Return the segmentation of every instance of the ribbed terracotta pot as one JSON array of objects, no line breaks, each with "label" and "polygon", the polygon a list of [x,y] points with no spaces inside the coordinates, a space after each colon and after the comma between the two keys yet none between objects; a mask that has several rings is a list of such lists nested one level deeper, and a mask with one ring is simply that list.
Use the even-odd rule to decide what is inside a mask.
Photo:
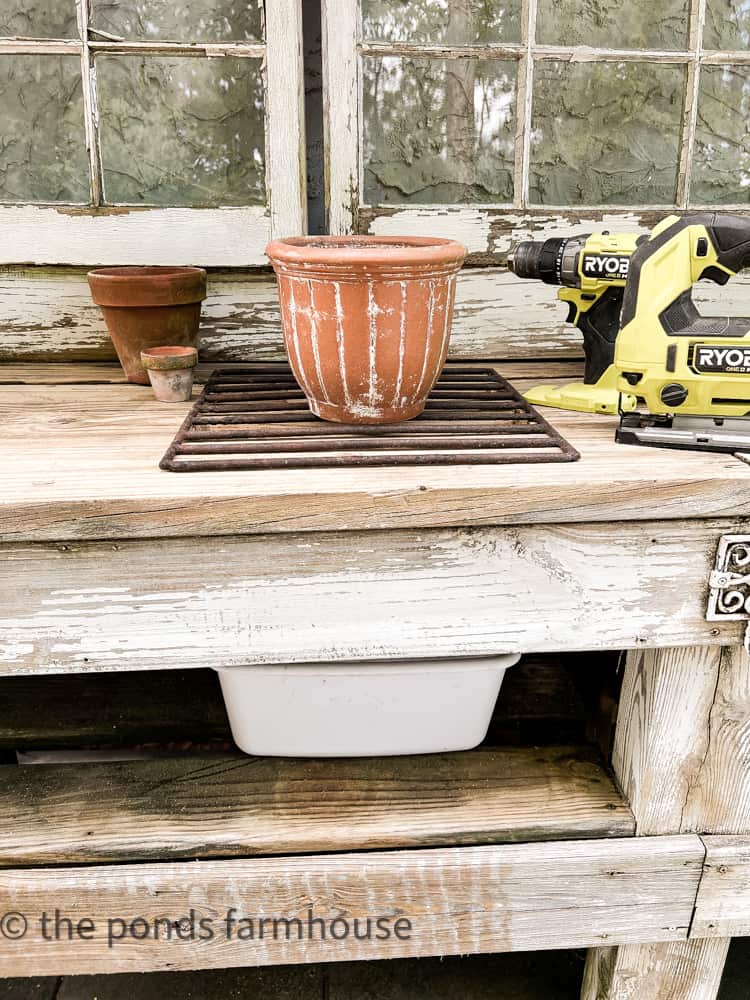
[{"label": "ribbed terracotta pot", "polygon": [[161,267],[130,266],[100,268],[87,273],[93,301],[100,307],[123,370],[130,382],[149,385],[148,375],[141,362],[141,352],[153,347],[173,345],[197,347],[201,304],[206,295],[206,270],[195,267]]},{"label": "ribbed terracotta pot", "polygon": [[424,409],[426,398],[445,362],[451,327],[456,277],[467,251],[456,241],[426,237],[374,237],[354,236],[293,238],[271,242],[266,250],[278,277],[283,332],[290,365],[315,414],[327,420],[358,424],[392,423],[417,416]]}]

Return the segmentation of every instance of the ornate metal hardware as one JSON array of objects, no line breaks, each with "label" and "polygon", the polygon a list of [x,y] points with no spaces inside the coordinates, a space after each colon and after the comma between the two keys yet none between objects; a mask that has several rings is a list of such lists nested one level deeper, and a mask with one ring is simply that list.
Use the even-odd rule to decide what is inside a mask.
[{"label": "ornate metal hardware", "polygon": [[745,632],[744,642],[746,650],[750,653],[750,535],[723,535],[720,539],[714,568],[709,577],[710,588],[707,615],[708,621],[725,620],[748,620],[748,625]]}]

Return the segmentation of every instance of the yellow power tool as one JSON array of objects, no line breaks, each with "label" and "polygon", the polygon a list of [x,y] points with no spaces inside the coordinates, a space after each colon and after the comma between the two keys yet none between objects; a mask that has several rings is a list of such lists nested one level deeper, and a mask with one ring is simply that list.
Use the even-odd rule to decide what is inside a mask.
[{"label": "yellow power tool", "polygon": [[621,396],[614,364],[615,342],[619,331],[621,310],[630,261],[639,240],[638,233],[614,234],[603,232],[563,238],[550,238],[544,241],[523,241],[514,248],[508,258],[508,266],[518,277],[540,280],[548,284],[559,285],[558,299],[568,303],[567,322],[574,324],[582,331],[585,357],[584,382],[560,386],[540,385],[525,393],[525,398],[535,404],[594,413],[616,414],[620,410],[634,410],[637,404],[636,396],[627,391]]},{"label": "yellow power tool", "polygon": [[740,452],[750,448],[750,318],[701,317],[692,299],[692,287],[699,279],[709,279],[723,285],[738,271],[750,265],[750,218],[720,213],[701,213],[682,217],[670,216],[657,225],[648,239],[641,239],[630,261],[614,358],[618,389],[629,396],[636,393],[638,409],[622,412],[617,440],[628,443],[711,451]]}]

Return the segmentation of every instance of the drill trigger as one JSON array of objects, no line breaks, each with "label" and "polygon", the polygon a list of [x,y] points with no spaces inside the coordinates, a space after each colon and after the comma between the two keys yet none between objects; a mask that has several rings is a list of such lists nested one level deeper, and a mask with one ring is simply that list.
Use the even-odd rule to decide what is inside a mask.
[{"label": "drill trigger", "polygon": [[576,303],[572,301],[568,301],[568,314],[566,318],[566,323],[575,324],[577,317],[578,313],[578,309]]}]

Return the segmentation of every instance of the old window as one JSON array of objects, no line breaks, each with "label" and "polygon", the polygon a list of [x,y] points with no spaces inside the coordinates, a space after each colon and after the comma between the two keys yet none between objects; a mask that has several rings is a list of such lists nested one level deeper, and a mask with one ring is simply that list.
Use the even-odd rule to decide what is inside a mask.
[{"label": "old window", "polygon": [[[463,238],[480,263],[503,255],[513,237],[548,229],[558,217],[568,231],[575,220],[602,221],[649,224],[668,210],[712,205],[747,207],[750,196],[750,2],[746,0],[623,0],[617,3],[561,0],[324,0],[324,34],[328,86],[327,117],[330,165],[328,181],[329,215],[332,231],[417,232],[429,225]],[[358,110],[347,118],[344,107]]]},{"label": "old window", "polygon": [[301,99],[301,20],[298,0],[274,0],[265,12],[263,0],[18,0],[1,4],[0,26],[0,220],[14,237],[1,241],[3,262],[91,263],[179,261],[221,265],[262,263],[264,245],[272,235],[304,230],[303,135]]}]

